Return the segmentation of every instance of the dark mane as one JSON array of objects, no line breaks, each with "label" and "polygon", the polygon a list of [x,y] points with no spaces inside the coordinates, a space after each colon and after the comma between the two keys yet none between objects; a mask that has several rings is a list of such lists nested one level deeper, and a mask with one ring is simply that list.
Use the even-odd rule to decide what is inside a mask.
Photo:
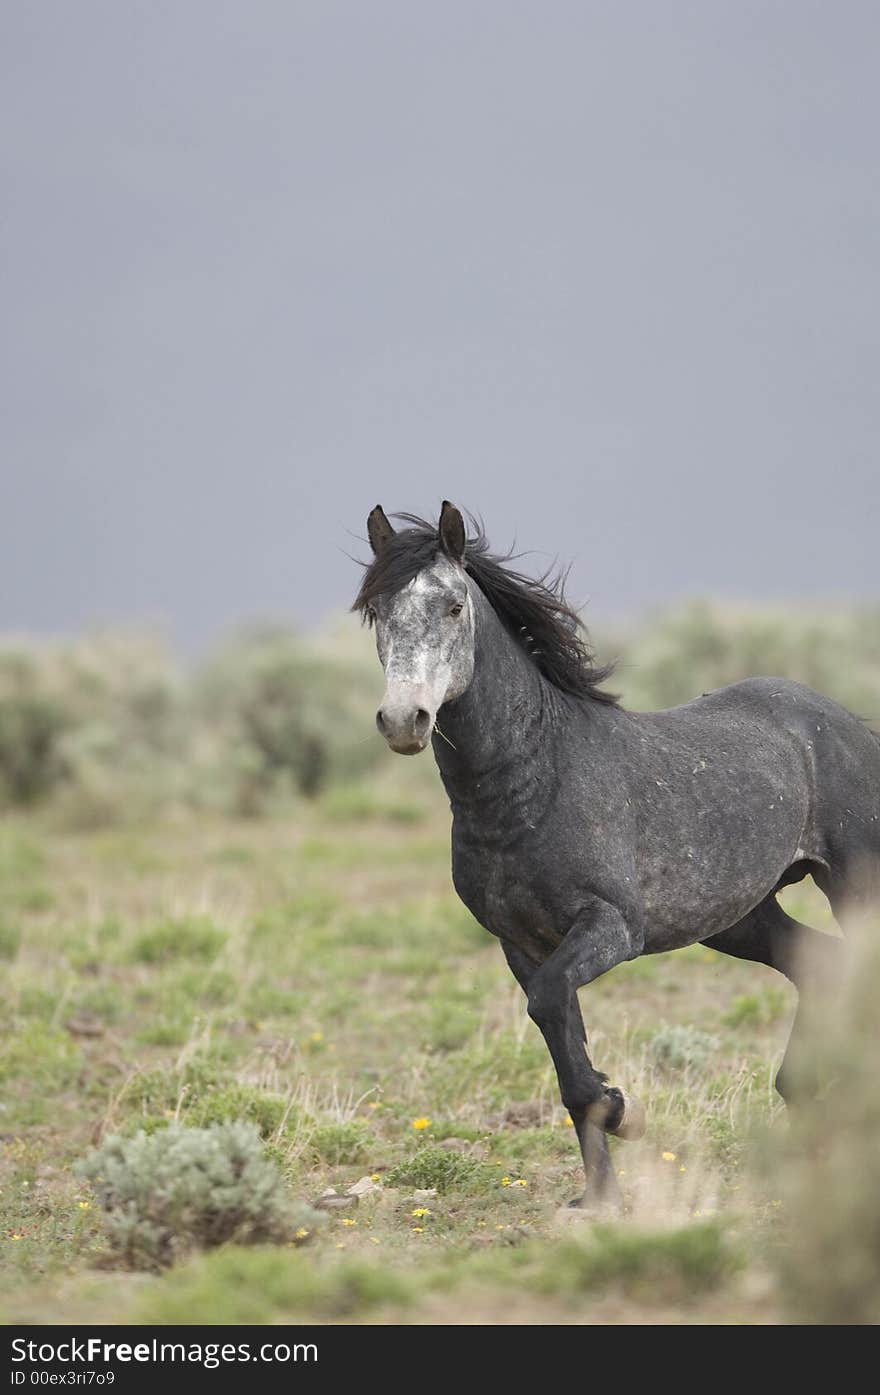
[{"label": "dark mane", "polygon": [[[564,595],[565,573],[548,572],[535,580],[507,567],[514,554],[491,554],[483,528],[470,517],[473,534],[468,537],[464,563],[466,571],[478,585],[514,640],[525,650],[546,679],[563,692],[613,705],[619,699],[598,687],[611,676],[614,667],[595,664],[584,627]],[[437,528],[415,515],[404,513],[393,515],[411,526],[394,533],[367,568],[353,607],[369,624],[371,603],[381,594],[395,595],[440,554],[441,546]]]}]

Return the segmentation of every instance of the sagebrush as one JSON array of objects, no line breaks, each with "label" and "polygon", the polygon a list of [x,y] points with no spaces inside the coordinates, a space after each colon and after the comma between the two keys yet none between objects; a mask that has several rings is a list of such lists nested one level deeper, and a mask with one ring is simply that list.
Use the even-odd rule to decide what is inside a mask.
[{"label": "sagebrush", "polygon": [[78,1173],[92,1184],[103,1212],[107,1237],[119,1262],[134,1269],[166,1268],[191,1252],[233,1242],[240,1244],[293,1241],[297,1231],[308,1233],[321,1219],[316,1213],[292,1203],[277,1167],[265,1156],[258,1130],[249,1124],[234,1122],[201,1129],[173,1126],[149,1135],[142,1131],[131,1137],[111,1136],[79,1166]]}]

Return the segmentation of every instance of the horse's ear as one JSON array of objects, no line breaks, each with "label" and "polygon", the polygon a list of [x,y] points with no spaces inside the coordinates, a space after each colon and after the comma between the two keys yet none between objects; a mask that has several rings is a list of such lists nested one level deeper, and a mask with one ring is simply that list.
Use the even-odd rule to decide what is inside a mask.
[{"label": "horse's ear", "polygon": [[393,535],[395,535],[395,531],[385,514],[381,505],[377,505],[373,508],[368,516],[367,525],[368,537],[373,553],[378,555]]},{"label": "horse's ear", "polygon": [[442,505],[439,523],[439,539],[444,550],[454,561],[461,562],[464,557],[466,542],[466,536],[465,527],[461,512],[446,499]]}]

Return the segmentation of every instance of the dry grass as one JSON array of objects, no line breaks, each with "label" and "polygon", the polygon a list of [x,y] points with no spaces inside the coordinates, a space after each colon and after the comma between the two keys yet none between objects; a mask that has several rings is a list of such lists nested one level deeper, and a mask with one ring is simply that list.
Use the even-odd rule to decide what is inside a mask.
[{"label": "dry grass", "polygon": [[[392,785],[334,794],[280,822],[183,817],[171,824],[73,834],[32,818],[7,818],[0,826],[0,945],[8,948],[2,1076],[2,1295],[7,1317],[29,1321],[136,1320],[283,1321],[303,1314],[322,1321],[655,1322],[781,1321],[798,1301],[776,1271],[787,1209],[778,1173],[766,1165],[766,1140],[788,1130],[771,1084],[785,1043],[793,996],[770,971],[724,958],[700,947],[623,966],[581,994],[593,1058],[648,1105],[649,1130],[642,1143],[613,1145],[628,1215],[605,1230],[559,1206],[579,1190],[579,1161],[546,1052],[494,942],[468,916],[449,887],[447,814],[426,770],[397,764]],[[233,1116],[256,1123],[293,1196],[309,1199],[373,1175],[378,1189],[340,1209],[305,1249],[224,1250],[178,1267],[169,1278],[125,1280],[101,1271],[109,1258],[96,1200],[71,1169],[106,1131],[157,1130],[173,1121],[201,1126]],[[825,913],[813,889],[801,887],[787,893],[800,917],[820,923]],[[415,1175],[429,1188],[438,1194],[416,1197]]]}]

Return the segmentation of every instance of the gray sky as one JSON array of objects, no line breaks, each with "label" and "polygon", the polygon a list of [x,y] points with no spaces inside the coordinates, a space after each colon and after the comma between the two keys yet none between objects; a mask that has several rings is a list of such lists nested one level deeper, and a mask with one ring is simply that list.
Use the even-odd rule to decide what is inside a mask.
[{"label": "gray sky", "polygon": [[491,538],[574,560],[571,593],[600,617],[687,594],[878,597],[880,204],[878,171],[880,6],[843,0],[654,0],[626,3],[556,0],[235,0],[5,0],[2,11],[3,458],[0,521],[0,629],[55,631],[124,618],[167,616],[173,635],[190,647],[244,616],[291,614],[308,623],[349,603],[359,574],[345,556],[371,507],[435,510],[445,495],[483,515]]}]

